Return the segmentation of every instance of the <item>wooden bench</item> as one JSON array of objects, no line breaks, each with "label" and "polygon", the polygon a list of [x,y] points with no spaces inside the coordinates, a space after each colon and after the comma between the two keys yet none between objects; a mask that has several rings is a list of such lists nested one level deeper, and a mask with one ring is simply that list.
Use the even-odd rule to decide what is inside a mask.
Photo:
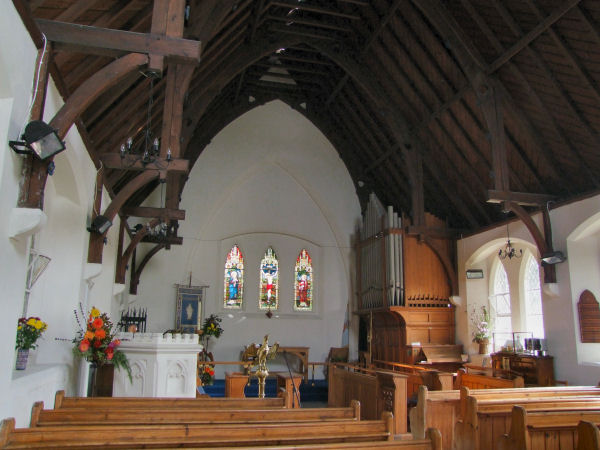
[{"label": "wooden bench", "polygon": [[473,389],[487,389],[510,388],[524,388],[524,377],[518,376],[512,379],[502,378],[489,375],[474,373],[469,373],[464,370],[466,369],[460,369],[457,373],[457,378],[455,384],[455,388],[459,390],[463,386]]},{"label": "wooden bench", "polygon": [[[589,422],[596,425],[600,422],[600,409],[587,411],[545,411],[531,412],[522,406],[513,406],[509,433],[499,438],[497,449],[502,450],[526,450],[552,448],[559,450],[573,450],[577,449],[578,430],[586,431],[587,426],[578,427],[581,421]],[[595,433],[596,440],[598,436],[596,428]]]},{"label": "wooden bench", "polygon": [[43,409],[43,402],[36,402],[32,409],[30,426],[89,425],[117,425],[188,424],[248,423],[272,423],[313,422],[333,420],[360,420],[360,403],[353,400],[350,407],[330,408],[284,409],[279,408],[269,409],[219,409],[179,408],[161,409],[161,407],[137,409],[130,408],[124,409],[97,407],[87,409],[75,408]]},{"label": "wooden bench", "polygon": [[[515,403],[540,402],[545,398],[549,401],[574,397],[578,397],[578,401],[594,400],[594,396],[600,395],[600,389],[592,387],[554,387],[474,390],[466,388],[462,389],[462,405],[461,401],[461,391],[456,390],[448,391],[430,391],[424,386],[419,390],[417,406],[410,411],[410,420],[411,432],[416,437],[422,437],[427,428],[432,427],[440,431],[442,438],[442,446],[445,450],[449,450],[453,448],[457,423],[461,421],[467,409],[467,398],[472,395],[483,402],[490,401],[500,404],[504,403],[504,407],[508,414]],[[508,430],[508,419],[505,425],[504,430]]]},{"label": "wooden bench", "polygon": [[342,363],[331,364],[329,372],[328,406],[332,407],[347,406],[353,398],[361,402],[361,420],[372,420],[378,418],[384,410],[392,412],[394,418],[396,433],[401,434],[406,433],[407,427],[406,375],[389,371],[369,369]]},{"label": "wooden bench", "polygon": [[439,430],[442,440],[442,448],[445,450],[452,450],[454,439],[454,429],[460,413],[460,392],[457,390],[433,391],[429,391],[425,385],[419,388],[417,399],[417,405],[410,410],[410,429],[413,436],[418,439],[422,439],[425,435],[427,428],[434,428]]},{"label": "wooden bench", "polygon": [[422,366],[386,361],[376,360],[372,362],[375,367],[405,374],[408,376],[407,383],[407,399],[417,395],[420,386],[423,385],[427,386],[429,390],[449,390],[453,388],[453,374],[448,372],[443,372]]},{"label": "wooden bench", "polygon": [[244,408],[251,409],[278,408],[285,408],[285,405],[292,402],[287,398],[290,393],[286,391],[280,391],[279,396],[274,398],[221,398],[211,397],[189,398],[151,398],[129,397],[66,397],[63,391],[58,391],[55,396],[55,409],[64,408],[78,408],[85,409],[98,407],[105,408],[135,409],[152,408],[160,408],[164,409],[171,408],[215,408],[238,409]]},{"label": "wooden bench", "polygon": [[478,396],[480,392],[476,390],[470,391],[463,387],[461,391],[461,407],[460,418],[456,424],[453,438],[457,448],[476,449],[493,449],[502,435],[508,432],[511,419],[511,412],[514,405],[518,404],[528,411],[537,412],[556,411],[570,414],[575,411],[600,410],[600,396],[576,395],[574,390],[564,395],[550,396],[548,392],[542,392],[540,396],[536,397],[530,393],[520,396],[513,392],[504,392],[495,396],[486,395]]},{"label": "wooden bench", "polygon": [[111,448],[144,448],[153,447],[164,448],[187,447],[226,447],[250,445],[258,446],[275,445],[309,445],[344,442],[389,441],[394,439],[393,418],[390,412],[384,412],[381,420],[360,421],[336,420],[321,422],[269,423],[204,424],[150,425],[112,425],[108,426],[80,425],[46,426],[15,429],[14,419],[3,420],[0,430],[0,446],[6,449],[29,448],[33,447],[70,449]]}]

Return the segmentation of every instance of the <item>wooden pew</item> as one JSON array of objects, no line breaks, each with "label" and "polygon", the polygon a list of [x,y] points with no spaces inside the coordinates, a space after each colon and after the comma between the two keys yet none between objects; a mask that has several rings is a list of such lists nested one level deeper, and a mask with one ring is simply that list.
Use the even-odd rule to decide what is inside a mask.
[{"label": "wooden pew", "polygon": [[425,435],[427,428],[434,428],[440,431],[442,445],[442,449],[447,450],[453,450],[454,434],[455,425],[458,420],[460,411],[460,394],[458,390],[433,391],[429,391],[425,385],[419,388],[417,399],[417,405],[410,410],[410,429],[413,436],[418,439],[422,439]]},{"label": "wooden pew", "polygon": [[[551,448],[559,450],[576,450],[577,446],[577,433],[581,421],[589,422],[597,425],[600,421],[600,409],[587,411],[578,410],[572,411],[545,411],[531,412],[522,406],[517,405],[512,408],[510,427],[510,432],[500,438],[497,446],[498,450],[526,450]],[[587,428],[584,424],[583,429]]]},{"label": "wooden pew", "polygon": [[577,442],[578,440],[577,450],[596,450],[600,448],[600,432],[597,425],[593,423],[586,421],[580,421],[577,427]]},{"label": "wooden pew", "polygon": [[347,406],[353,398],[361,402],[361,420],[372,420],[378,418],[384,410],[392,412],[395,422],[395,430],[399,435],[407,432],[407,418],[406,375],[389,371],[369,369],[343,363],[331,364],[329,370],[328,407]]},{"label": "wooden pew", "polygon": [[524,388],[524,379],[520,376],[516,376],[515,378],[511,379],[496,377],[489,375],[474,373],[469,373],[464,369],[460,369],[457,373],[457,378],[455,383],[455,387],[458,391],[463,386],[473,389],[486,389],[509,388]]},{"label": "wooden pew", "polygon": [[[462,406],[461,402],[461,392],[457,390],[447,391],[430,391],[423,386],[419,390],[417,406],[410,411],[410,419],[411,433],[416,437],[422,437],[427,428],[432,427],[440,431],[442,438],[442,446],[444,450],[449,450],[453,448],[457,424],[462,418],[467,410],[466,401],[469,396],[474,396],[483,401],[492,401],[498,404],[503,404],[507,415],[510,414],[510,409],[515,403],[540,402],[545,398],[550,401],[574,397],[578,397],[577,401],[584,401],[594,400],[594,396],[600,395],[600,389],[593,387],[550,387],[507,389],[494,389],[474,390],[466,388],[462,389]],[[503,427],[505,433],[508,429],[508,419]]]},{"label": "wooden pew", "polygon": [[374,360],[373,365],[377,368],[388,370],[405,374],[408,376],[407,385],[407,398],[411,398],[411,396],[416,396],[421,385],[427,386],[430,391],[435,390],[449,390],[453,388],[453,374],[448,372],[441,372],[437,370],[415,365],[386,361]]},{"label": "wooden pew", "polygon": [[84,409],[97,407],[126,409],[155,408],[159,407],[163,409],[172,408],[219,408],[236,409],[245,408],[252,409],[275,408],[284,408],[286,404],[291,403],[291,400],[287,398],[290,393],[286,391],[280,391],[278,397],[274,398],[219,398],[211,397],[189,398],[151,398],[129,397],[66,397],[64,391],[58,391],[55,396],[55,409],[64,408],[79,408]]},{"label": "wooden pew", "polygon": [[161,448],[192,447],[226,447],[250,445],[258,446],[275,445],[309,445],[345,442],[390,441],[394,440],[393,418],[391,413],[384,412],[381,420],[357,421],[340,421],[336,420],[321,422],[269,423],[202,424],[192,424],[164,425],[160,424],[146,425],[112,425],[108,426],[78,425],[51,426],[15,429],[13,419],[4,420],[0,429],[0,446],[5,449],[30,448],[67,448],[71,449],[110,448],[141,448],[156,447]]},{"label": "wooden pew", "polygon": [[492,449],[496,446],[503,434],[507,433],[510,425],[512,407],[516,404],[533,413],[552,411],[559,413],[571,414],[576,411],[595,410],[600,410],[600,396],[575,395],[573,390],[570,395],[556,396],[549,396],[547,392],[543,392],[541,396],[535,398],[532,394],[520,396],[510,392],[505,392],[493,397],[486,395],[478,398],[479,390],[470,391],[472,395],[468,395],[469,390],[464,387],[461,391],[461,408],[460,419],[456,424],[453,438],[457,448],[474,449]]},{"label": "wooden pew", "polygon": [[161,407],[137,409],[130,408],[124,409],[95,407],[87,409],[75,408],[43,409],[43,402],[36,402],[32,409],[30,427],[70,425],[128,425],[181,424],[260,423],[314,422],[332,420],[347,420],[356,421],[360,420],[360,403],[353,400],[350,407],[330,408],[284,409],[279,408],[269,409],[207,409],[191,408],[187,409],[179,408],[161,409]]}]

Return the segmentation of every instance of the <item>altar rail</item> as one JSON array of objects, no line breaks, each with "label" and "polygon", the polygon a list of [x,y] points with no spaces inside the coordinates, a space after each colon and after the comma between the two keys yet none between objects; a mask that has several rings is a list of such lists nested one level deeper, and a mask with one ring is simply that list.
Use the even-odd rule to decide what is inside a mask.
[{"label": "altar rail", "polygon": [[369,369],[343,363],[335,363],[330,366],[328,386],[328,406],[335,407],[348,406],[351,400],[356,399],[361,403],[361,420],[376,420],[385,410],[393,413],[394,427],[397,434],[407,433],[407,383],[408,375],[377,369]]}]

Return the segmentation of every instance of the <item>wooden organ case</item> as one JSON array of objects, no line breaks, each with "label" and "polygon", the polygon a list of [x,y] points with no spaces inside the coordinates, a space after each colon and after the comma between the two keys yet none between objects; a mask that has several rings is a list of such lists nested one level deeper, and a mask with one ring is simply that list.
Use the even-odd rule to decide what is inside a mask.
[{"label": "wooden organ case", "polygon": [[[358,313],[361,317],[361,324],[369,329],[370,342],[363,343],[361,350],[370,356],[370,360],[380,360],[414,364],[426,359],[430,355],[436,355],[427,361],[435,367],[446,371],[449,365],[461,366],[462,345],[454,345],[455,331],[455,308],[450,301],[451,290],[450,275],[442,262],[442,257],[449,261],[453,258],[453,242],[449,239],[428,239],[427,243],[420,241],[418,236],[406,234],[406,221],[389,207],[385,210],[375,195],[371,194],[363,220],[357,245],[357,271]],[[431,215],[426,215],[426,226],[444,228],[446,224]]]}]

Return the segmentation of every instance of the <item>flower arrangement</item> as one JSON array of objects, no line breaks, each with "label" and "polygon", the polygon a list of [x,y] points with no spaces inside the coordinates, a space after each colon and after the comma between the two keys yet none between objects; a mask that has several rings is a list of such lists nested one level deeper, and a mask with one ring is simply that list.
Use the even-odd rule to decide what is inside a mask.
[{"label": "flower arrangement", "polygon": [[199,371],[199,375],[200,379],[202,385],[212,385],[213,383],[215,371],[214,372],[214,367],[209,364],[202,364],[198,367]]},{"label": "flower arrangement", "polygon": [[207,338],[213,336],[218,339],[224,331],[220,324],[222,320],[221,318],[214,314],[212,314],[206,318],[203,324],[201,331],[201,335]]},{"label": "flower arrangement", "polygon": [[474,327],[474,330],[472,334],[473,338],[473,342],[481,343],[482,342],[489,339],[490,335],[490,316],[485,306],[482,306],[479,313],[475,310],[472,311],[471,316],[471,321]]},{"label": "flower arrangement", "polygon": [[36,343],[38,339],[47,328],[47,324],[38,317],[33,317],[25,318],[23,317],[18,319],[16,342],[15,348],[23,350],[35,349],[37,345]]},{"label": "flower arrangement", "polygon": [[101,313],[97,308],[92,307],[84,328],[76,311],[75,313],[80,329],[77,333],[76,338],[72,341],[75,345],[73,352],[76,356],[85,358],[88,361],[100,366],[106,363],[111,363],[117,368],[126,370],[131,382],[131,370],[126,355],[117,348],[121,343],[119,339],[115,339],[112,330],[113,325],[106,313]]}]

